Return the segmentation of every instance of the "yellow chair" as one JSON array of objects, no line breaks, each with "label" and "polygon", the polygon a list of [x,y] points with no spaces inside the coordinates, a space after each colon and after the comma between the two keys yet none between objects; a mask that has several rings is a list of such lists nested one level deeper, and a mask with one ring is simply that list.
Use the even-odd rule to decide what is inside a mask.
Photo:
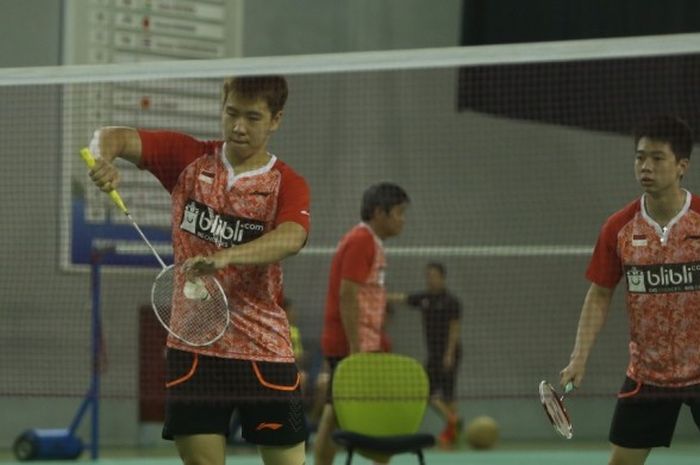
[{"label": "yellow chair", "polygon": [[333,434],[334,440],[348,450],[346,465],[350,465],[355,451],[372,459],[382,461],[395,454],[410,452],[417,454],[420,465],[425,463],[422,449],[436,444],[432,434],[416,433],[424,417],[429,395],[428,378],[421,364],[412,358],[396,354],[384,353],[359,353],[346,358],[339,363],[333,376],[332,391],[333,404],[340,429]]}]

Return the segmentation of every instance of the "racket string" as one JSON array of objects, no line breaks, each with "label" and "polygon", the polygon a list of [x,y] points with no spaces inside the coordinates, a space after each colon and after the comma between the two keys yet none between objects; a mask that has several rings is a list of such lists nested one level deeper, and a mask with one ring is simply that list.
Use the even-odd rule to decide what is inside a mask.
[{"label": "racket string", "polygon": [[566,438],[571,438],[573,435],[571,421],[561,401],[556,392],[550,385],[543,385],[541,388],[541,401],[550,420],[557,432]]},{"label": "racket string", "polygon": [[199,292],[188,297],[184,290],[186,282],[183,274],[174,267],[168,267],[161,272],[155,281],[152,290],[152,302],[153,308],[158,318],[173,336],[190,345],[197,346],[208,345],[222,337],[228,326],[230,319],[227,299],[219,282],[212,276],[204,276],[197,279],[197,286],[200,286]]},{"label": "racket string", "polygon": [[568,419],[564,413],[559,407],[558,403],[554,401],[548,405],[548,410],[553,418],[555,426],[562,435],[568,433],[569,425]]}]

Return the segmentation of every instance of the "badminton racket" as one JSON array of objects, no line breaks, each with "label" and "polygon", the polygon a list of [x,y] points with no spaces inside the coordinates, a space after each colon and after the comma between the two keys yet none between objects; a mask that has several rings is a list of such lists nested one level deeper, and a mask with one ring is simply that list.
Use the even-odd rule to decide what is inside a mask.
[{"label": "badminton racket", "polygon": [[564,394],[560,396],[551,384],[544,380],[539,383],[539,391],[540,399],[546,414],[556,431],[562,436],[567,439],[573,438],[573,429],[570,417],[564,405],[564,397],[575,389],[572,382],[567,383],[564,389]]},{"label": "badminton racket", "polygon": [[[131,215],[117,190],[114,189],[108,192],[111,199],[125,215],[148,247],[162,268],[154,280],[151,289],[151,305],[156,317],[162,325],[172,336],[190,346],[204,346],[212,344],[223,336],[230,323],[230,316],[228,300],[220,283],[213,275],[205,275],[188,280],[182,266],[166,265],[156,250]],[[94,157],[88,148],[82,148],[80,154],[88,167],[92,169],[96,163]]]}]

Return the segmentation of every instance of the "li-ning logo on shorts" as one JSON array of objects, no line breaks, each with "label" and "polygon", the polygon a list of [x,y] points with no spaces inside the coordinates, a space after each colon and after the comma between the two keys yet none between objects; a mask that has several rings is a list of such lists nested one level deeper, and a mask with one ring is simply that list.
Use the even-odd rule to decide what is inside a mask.
[{"label": "li-ning logo on shorts", "polygon": [[700,262],[687,263],[656,265],[629,265],[624,267],[627,281],[628,291],[631,293],[660,293],[700,291]]},{"label": "li-ning logo on shorts", "polygon": [[280,423],[268,422],[262,422],[257,425],[256,430],[259,431],[266,429],[269,429],[274,431],[277,430],[283,426],[284,425]]},{"label": "li-ning logo on shorts", "polygon": [[218,246],[224,248],[248,242],[261,236],[264,232],[264,223],[260,221],[220,214],[206,205],[188,198],[183,213],[180,228],[204,240],[214,243]]}]

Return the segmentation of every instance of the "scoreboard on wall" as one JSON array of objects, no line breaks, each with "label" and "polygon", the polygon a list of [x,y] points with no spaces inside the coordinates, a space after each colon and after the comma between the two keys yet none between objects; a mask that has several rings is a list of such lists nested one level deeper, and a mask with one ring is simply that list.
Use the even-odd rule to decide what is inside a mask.
[{"label": "scoreboard on wall", "polygon": [[[95,129],[105,125],[121,125],[141,128],[179,130],[204,139],[219,138],[219,105],[221,80],[163,80],[144,79],[67,85],[63,89],[63,135],[61,201],[61,263],[64,268],[69,269],[89,263],[91,250],[95,246],[113,247],[116,252],[105,257],[106,265],[151,266],[158,265],[129,222],[104,194],[91,184],[77,151],[88,144]],[[187,59],[212,59],[241,56],[243,0],[66,0],[64,14],[64,64],[135,63]],[[171,260],[169,195],[153,176],[127,163],[119,163],[123,177],[119,191],[135,219],[167,262]]]}]

